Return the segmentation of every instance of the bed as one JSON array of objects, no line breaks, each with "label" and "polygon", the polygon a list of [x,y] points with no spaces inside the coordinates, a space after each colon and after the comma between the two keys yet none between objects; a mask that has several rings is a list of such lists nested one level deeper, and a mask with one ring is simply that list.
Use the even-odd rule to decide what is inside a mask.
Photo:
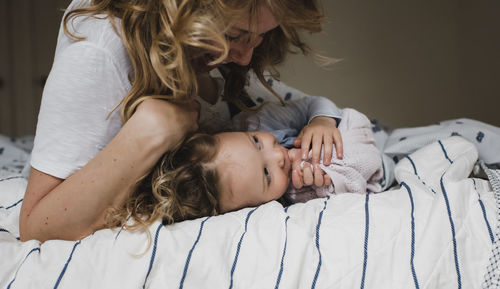
[{"label": "bed", "polygon": [[166,226],[157,221],[149,227],[150,234],[113,229],[101,230],[77,242],[54,240],[41,243],[37,241],[19,242],[19,213],[26,184],[26,170],[32,138],[10,139],[0,135],[0,288],[498,288],[500,281],[499,261],[500,171],[497,165],[500,161],[500,129],[470,120],[454,120],[431,126],[387,132],[374,125],[376,136],[382,140],[387,181],[392,177],[397,181],[381,193],[363,195],[355,194],[341,194],[285,207],[276,201],[215,217],[207,217]]}]

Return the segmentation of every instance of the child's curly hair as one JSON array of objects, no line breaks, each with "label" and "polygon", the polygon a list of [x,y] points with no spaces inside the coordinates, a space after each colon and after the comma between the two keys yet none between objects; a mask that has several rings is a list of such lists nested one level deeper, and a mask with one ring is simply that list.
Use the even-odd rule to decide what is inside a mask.
[{"label": "child's curly hair", "polygon": [[[219,147],[216,137],[206,134],[198,133],[189,137],[175,149],[171,152],[164,155],[150,173],[144,178],[135,192],[131,194],[122,207],[108,215],[107,227],[123,226],[127,229],[139,229],[144,228],[156,220],[161,218],[164,225],[176,222],[198,218],[204,216],[219,215],[218,200],[218,193],[219,175],[213,162],[218,153]],[[126,222],[130,217],[133,222]]]}]

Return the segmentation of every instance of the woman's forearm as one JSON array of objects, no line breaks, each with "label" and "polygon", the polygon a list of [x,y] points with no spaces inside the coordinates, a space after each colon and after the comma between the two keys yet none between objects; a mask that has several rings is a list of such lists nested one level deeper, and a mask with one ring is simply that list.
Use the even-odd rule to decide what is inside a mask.
[{"label": "woman's forearm", "polygon": [[51,177],[33,169],[25,196],[20,218],[20,231],[22,240],[37,239],[43,241],[50,239],[79,239],[90,234],[104,225],[107,209],[121,205],[126,197],[135,187],[138,180],[147,173],[163,153],[162,147],[155,145],[156,140],[149,138],[143,138],[128,126],[124,126],[117,136],[92,160],[80,170],[58,184],[52,180],[46,186],[44,180]]}]

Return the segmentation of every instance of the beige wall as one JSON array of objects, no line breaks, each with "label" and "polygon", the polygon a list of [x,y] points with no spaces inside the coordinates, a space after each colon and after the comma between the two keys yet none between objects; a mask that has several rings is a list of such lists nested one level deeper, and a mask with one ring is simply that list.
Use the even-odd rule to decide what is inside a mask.
[{"label": "beige wall", "polygon": [[19,136],[34,134],[43,87],[52,64],[59,24],[63,13],[61,9],[68,5],[69,0],[46,0],[42,1],[24,0],[0,0],[0,134],[14,137]]},{"label": "beige wall", "polygon": [[327,96],[342,107],[353,107],[392,127],[427,125],[441,120],[463,117],[472,118],[500,126],[500,16],[500,2],[483,0],[473,1],[460,0],[420,1],[405,1],[391,0],[379,1],[325,0],[324,6],[328,19],[324,33],[309,37],[311,45],[329,56],[344,59],[326,70],[317,66],[311,58],[294,55],[280,69],[282,80],[288,84],[311,94]]}]

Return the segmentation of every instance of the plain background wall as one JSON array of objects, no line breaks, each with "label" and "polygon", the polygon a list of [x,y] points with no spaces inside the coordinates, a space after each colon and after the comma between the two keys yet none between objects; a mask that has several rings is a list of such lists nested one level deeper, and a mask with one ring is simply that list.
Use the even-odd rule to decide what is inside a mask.
[{"label": "plain background wall", "polygon": [[[313,59],[294,54],[280,68],[283,82],[311,94],[327,96],[341,107],[353,107],[391,127],[421,126],[452,118],[469,117],[500,126],[500,2],[496,0],[439,0],[433,1],[397,0],[364,1],[354,0],[323,0],[327,20],[324,33],[308,37],[313,47],[327,55],[343,60],[325,70],[314,64]],[[52,64],[58,27],[62,13],[59,9],[66,7],[70,0],[0,0],[0,134],[15,136],[34,134],[37,116],[43,85]]]},{"label": "plain background wall", "polygon": [[355,108],[391,127],[416,126],[431,124],[441,120],[464,117],[472,118],[500,126],[500,1],[469,0],[408,1],[391,0],[375,1],[343,0],[329,0],[324,2],[327,20],[323,34],[308,37],[313,47],[325,54],[343,60],[325,69],[318,67],[312,58],[295,55],[280,67],[281,79],[288,84],[311,94],[330,97],[338,106]]}]

